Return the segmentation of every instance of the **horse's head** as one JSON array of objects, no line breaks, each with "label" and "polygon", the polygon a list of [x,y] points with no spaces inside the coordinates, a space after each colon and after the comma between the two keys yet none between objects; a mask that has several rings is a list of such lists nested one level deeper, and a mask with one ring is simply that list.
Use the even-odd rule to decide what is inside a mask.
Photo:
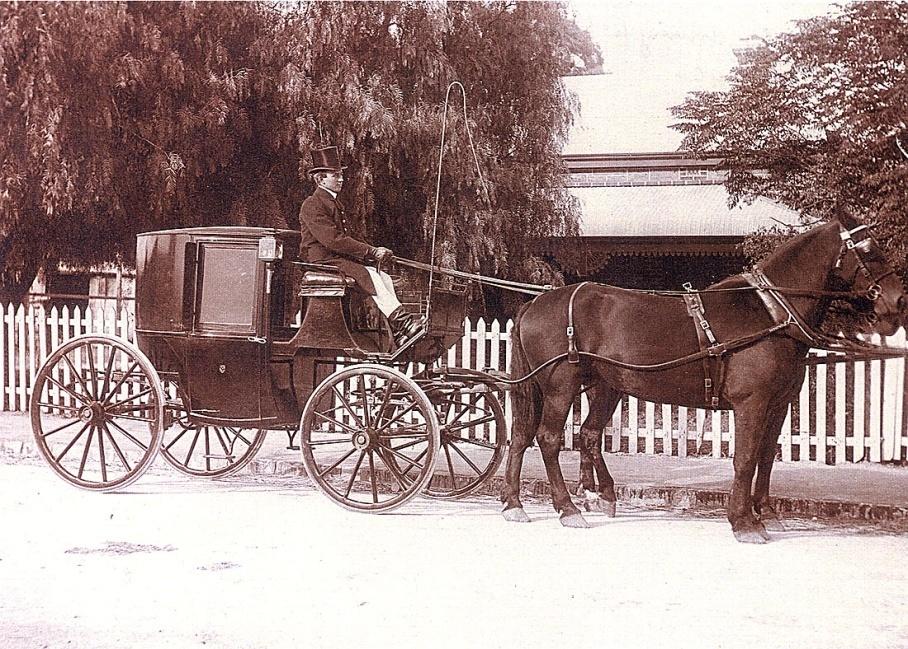
[{"label": "horse's head", "polygon": [[875,333],[885,336],[891,335],[908,320],[908,301],[902,281],[887,260],[882,250],[866,225],[861,225],[852,219],[840,215],[839,220],[842,246],[836,268],[839,278],[854,292],[863,295],[856,302],[863,314],[866,325],[864,333]]}]

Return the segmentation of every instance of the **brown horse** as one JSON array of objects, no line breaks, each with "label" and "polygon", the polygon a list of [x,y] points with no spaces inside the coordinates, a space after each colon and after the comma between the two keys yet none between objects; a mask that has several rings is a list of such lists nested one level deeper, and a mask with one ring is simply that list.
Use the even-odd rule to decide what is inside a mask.
[{"label": "brown horse", "polygon": [[[770,539],[759,517],[767,503],[770,478],[778,437],[790,402],[798,393],[805,374],[807,351],[818,342],[815,333],[834,298],[848,298],[867,314],[868,330],[885,336],[894,333],[905,318],[908,302],[901,282],[864,226],[842,216],[790,239],[759,264],[752,274],[732,276],[699,293],[702,312],[679,296],[631,290],[590,283],[560,288],[539,296],[521,309],[512,332],[512,378],[534,374],[513,390],[514,422],[503,490],[504,516],[509,521],[529,522],[518,496],[524,451],[537,438],[553,495],[553,505],[565,527],[587,527],[587,523],[567,492],[558,457],[567,413],[577,395],[585,388],[589,397],[589,415],[581,427],[581,482],[587,496],[586,506],[615,515],[615,489],[601,452],[602,431],[623,393],[651,401],[700,408],[734,409],[735,415],[734,475],[727,516],[738,541],[760,543]],[[594,469],[599,481],[598,494],[593,477]]]}]

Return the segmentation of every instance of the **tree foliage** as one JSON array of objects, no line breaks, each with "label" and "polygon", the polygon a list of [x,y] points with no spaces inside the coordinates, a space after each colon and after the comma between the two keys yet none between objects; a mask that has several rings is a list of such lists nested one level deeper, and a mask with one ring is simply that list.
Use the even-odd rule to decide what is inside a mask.
[{"label": "tree foliage", "polygon": [[361,235],[407,256],[428,259],[445,91],[455,79],[466,87],[469,125],[489,194],[488,202],[474,162],[458,97],[450,107],[439,202],[437,261],[462,269],[548,282],[554,273],[530,253],[535,237],[577,232],[578,208],[562,185],[559,153],[571,120],[571,100],[559,79],[581,58],[589,69],[601,64],[599,52],[558,3],[474,2],[312,2],[286,6],[260,3],[0,3],[0,256],[7,299],[28,287],[37,266],[61,261],[82,265],[133,257],[135,233],[154,229],[223,223],[298,227],[298,205],[312,187],[305,175],[312,147],[338,144],[349,167],[344,199]]},{"label": "tree foliage", "polygon": [[[865,221],[879,224],[877,235],[888,249],[893,260],[905,271],[908,247],[908,4],[897,2],[860,2],[841,8],[832,14],[798,22],[796,31],[780,35],[737,53],[738,65],[730,72],[728,91],[691,93],[673,112],[681,121],[674,126],[684,134],[682,149],[723,154],[730,170],[727,186],[734,202],[758,196],[770,197],[802,213],[807,220],[826,219],[842,208]],[[755,255],[766,248],[764,237],[749,244]]]}]

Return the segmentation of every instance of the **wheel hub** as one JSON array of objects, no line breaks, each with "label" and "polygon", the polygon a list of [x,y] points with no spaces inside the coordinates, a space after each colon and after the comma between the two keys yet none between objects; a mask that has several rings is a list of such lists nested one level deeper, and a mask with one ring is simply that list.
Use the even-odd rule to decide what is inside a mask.
[{"label": "wheel hub", "polygon": [[354,434],[352,440],[353,446],[358,450],[365,450],[371,447],[375,438],[375,432],[371,429],[367,429],[365,430],[359,431]]},{"label": "wheel hub", "polygon": [[98,402],[91,402],[93,403],[83,406],[79,411],[78,416],[80,420],[87,422],[97,423],[103,420],[104,416],[104,407]]}]

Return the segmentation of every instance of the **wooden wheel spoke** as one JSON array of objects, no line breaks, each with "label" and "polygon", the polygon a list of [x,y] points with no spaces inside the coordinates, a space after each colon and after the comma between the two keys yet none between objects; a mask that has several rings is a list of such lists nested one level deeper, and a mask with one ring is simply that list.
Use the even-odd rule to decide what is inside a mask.
[{"label": "wooden wheel spoke", "polygon": [[55,459],[57,464],[61,462],[63,458],[81,437],[89,427],[90,422],[85,422],[83,426],[77,434],[72,438],[67,446],[63,450]]},{"label": "wooden wheel spoke", "polygon": [[[449,448],[451,448],[462,458],[464,462],[468,464],[477,475],[481,475],[483,473],[463,451],[454,443],[444,444],[445,453],[448,457],[449,466],[451,462]],[[453,475],[453,467],[452,469],[452,477]]]},{"label": "wooden wheel spoke", "polygon": [[386,430],[388,427],[397,422],[406,414],[418,406],[417,401],[413,401],[409,403],[405,409],[396,413],[392,419],[390,419],[377,429],[380,432]]},{"label": "wooden wheel spoke", "polygon": [[[423,449],[414,461],[416,463],[415,466],[421,466],[418,464],[426,455],[429,449]],[[402,473],[402,477],[409,479],[409,474],[413,467],[414,466],[410,466],[405,469]],[[398,447],[397,451],[398,450],[404,447]]]},{"label": "wooden wheel spoke", "polygon": [[189,428],[185,428],[177,434],[163,449],[165,452],[169,452],[170,448],[174,446],[190,429]]},{"label": "wooden wheel spoke", "polygon": [[51,376],[47,375],[47,380],[53,383],[77,400],[86,405],[91,403],[91,399],[90,396],[81,394],[72,390],[69,386],[65,385]]},{"label": "wooden wheel spoke", "polygon": [[77,478],[82,479],[90,448],[91,442],[93,438],[95,427],[93,424],[90,424],[88,437],[85,444],[81,460],[78,474]]},{"label": "wooden wheel spoke", "polygon": [[443,447],[446,459],[446,462],[451,480],[453,482],[456,476],[453,465],[449,448],[449,445],[445,444]]},{"label": "wooden wheel spoke", "polygon": [[74,419],[63,424],[52,430],[45,432],[41,432],[41,437],[46,438],[56,433],[66,429],[72,426],[76,425],[83,421],[80,419]]},{"label": "wooden wheel spoke", "polygon": [[103,430],[107,435],[112,447],[122,463],[128,472],[132,472],[132,468],[124,454],[115,440],[109,429],[105,426],[103,426]]},{"label": "wooden wheel spoke", "polygon": [[87,347],[88,351],[87,356],[91,379],[89,383],[91,386],[91,395],[97,400],[97,389],[98,387],[95,382],[97,376],[97,372],[95,367],[93,349],[92,343],[88,342]]},{"label": "wooden wheel spoke", "polygon": [[[401,460],[408,464],[410,468],[416,468],[421,470],[426,466],[423,464],[419,464],[417,460],[412,459],[408,456],[398,451],[400,450],[387,446],[382,446],[383,451],[388,452],[396,458]],[[419,455],[419,459],[423,458]]]},{"label": "wooden wheel spoke", "polygon": [[118,429],[120,432],[137,446],[145,451],[148,451],[148,446],[144,444],[135,437],[128,431],[123,428],[113,420],[109,420],[108,423]]},{"label": "wooden wheel spoke", "polygon": [[95,425],[95,429],[97,432],[97,436],[99,452],[99,456],[102,479],[102,482],[106,483],[108,482],[107,473],[103,430],[99,427]]},{"label": "wooden wheel spoke", "polygon": [[100,400],[105,401],[108,393],[107,391],[110,384],[110,378],[114,359],[116,355],[116,348],[112,349],[107,361],[104,372],[104,381],[100,393],[101,397]]},{"label": "wooden wheel spoke", "polygon": [[349,479],[347,483],[346,489],[344,493],[344,497],[348,498],[352,490],[357,475],[360,467],[364,458],[366,454],[366,450],[362,450],[352,471]]},{"label": "wooden wheel spoke", "polygon": [[[130,367],[117,382],[109,392],[104,394],[106,399],[108,395],[116,394],[119,389],[128,378],[132,376],[133,371],[137,368],[139,364],[137,360],[133,360],[132,364]],[[138,376],[142,377],[144,375],[140,373]]]},{"label": "wooden wheel spoke", "polygon": [[381,404],[376,415],[375,422],[381,422],[385,416],[386,411],[390,403],[392,392],[389,388],[388,390],[387,387],[382,391],[384,392]]},{"label": "wooden wheel spoke", "polygon": [[350,438],[336,438],[328,440],[312,440],[308,443],[310,447],[322,446],[326,446],[336,444],[348,444],[353,440]]},{"label": "wooden wheel spoke", "polygon": [[[402,490],[406,490],[411,486],[413,482],[409,477],[409,473],[413,467],[409,467],[405,470],[401,471],[396,462],[385,457],[384,453],[387,449],[380,449],[378,455],[382,462],[387,466],[390,473],[394,478],[397,483]],[[417,463],[425,454],[425,450],[417,458]]]},{"label": "wooden wheel spoke", "polygon": [[56,404],[45,402],[39,401],[35,404],[41,407],[50,409],[57,410],[68,413],[77,414],[81,408],[60,404]]},{"label": "wooden wheel spoke", "polygon": [[374,504],[378,503],[377,479],[375,470],[374,455],[371,451],[368,455],[369,460],[370,476],[372,499]]},{"label": "wooden wheel spoke", "polygon": [[48,379],[52,381],[84,403],[90,402],[92,394],[80,372],[71,361],[65,353],[62,357],[63,359],[69,367],[72,375],[76,377],[85,391],[85,397],[79,395],[49,376]]},{"label": "wooden wheel spoke", "polygon": [[[116,410],[129,403],[144,396],[154,392],[153,386],[149,386],[149,387],[135,394],[130,394],[124,399],[106,404],[106,408]],[[156,408],[156,405],[150,403],[146,404],[138,404],[131,407],[127,410],[142,410],[152,408]]]},{"label": "wooden wheel spoke", "polygon": [[195,429],[195,434],[191,443],[185,459],[183,463],[185,466],[189,466],[192,455],[201,433],[201,429]]},{"label": "wooden wheel spoke", "polygon": [[445,427],[448,432],[455,432],[469,428],[472,428],[486,423],[495,422],[495,416],[491,413],[486,416],[479,419],[462,422],[457,425],[453,425]]},{"label": "wooden wheel spoke", "polygon": [[[221,447],[224,452],[225,458],[228,462],[232,463],[233,459],[233,443],[231,443],[229,449],[223,437],[222,431],[219,427],[215,427],[214,431],[217,439]],[[234,441],[236,438],[234,436]]]},{"label": "wooden wheel spoke", "polygon": [[335,424],[350,433],[351,435],[359,432],[359,429],[354,428],[338,420],[328,416],[319,411],[315,411],[314,415],[321,418],[323,420],[328,423]]},{"label": "wooden wheel spoke", "polygon": [[[348,459],[355,453],[356,449],[354,448],[350,450],[333,464],[324,470],[318,472],[318,477],[322,478],[329,473],[335,469]],[[359,461],[356,466],[359,467]]]},{"label": "wooden wheel spoke", "polygon": [[364,374],[360,374],[358,384],[359,382],[360,393],[363,405],[363,414],[365,427],[371,427],[372,419],[368,399],[366,383]]},{"label": "wooden wheel spoke", "polygon": [[353,411],[345,396],[337,389],[336,384],[331,386],[333,392],[343,407],[360,426],[361,428],[364,427],[364,423],[358,414]]}]

